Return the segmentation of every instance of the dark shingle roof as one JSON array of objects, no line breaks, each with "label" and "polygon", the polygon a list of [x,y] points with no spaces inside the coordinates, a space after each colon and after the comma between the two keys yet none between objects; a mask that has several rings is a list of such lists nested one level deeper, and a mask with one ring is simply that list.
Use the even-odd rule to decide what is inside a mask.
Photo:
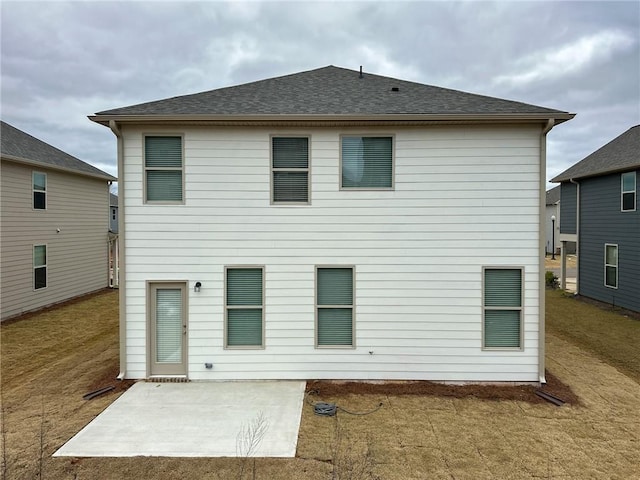
[{"label": "dark shingle roof", "polygon": [[118,206],[118,196],[113,194],[114,193],[110,193],[110,206]]},{"label": "dark shingle roof", "polygon": [[595,176],[627,170],[640,168],[640,125],[636,125],[614,139],[582,160],[560,174],[551,180],[553,182],[562,182],[585,177]]},{"label": "dark shingle roof", "polygon": [[15,160],[40,164],[44,166],[61,169],[77,173],[100,178],[114,182],[116,178],[77,158],[54,147],[2,121],[0,134],[1,144],[1,151],[2,157]]},{"label": "dark shingle roof", "polygon": [[559,202],[560,200],[560,192],[561,188],[558,184],[558,186],[554,187],[546,192],[546,205],[553,205]]},{"label": "dark shingle roof", "polygon": [[359,72],[333,66],[327,67],[250,83],[99,112],[95,115],[331,115],[403,115],[452,114],[471,115],[502,114],[536,114],[559,118],[563,121],[574,116],[565,112],[532,105],[432,86],[366,73],[360,78]]}]

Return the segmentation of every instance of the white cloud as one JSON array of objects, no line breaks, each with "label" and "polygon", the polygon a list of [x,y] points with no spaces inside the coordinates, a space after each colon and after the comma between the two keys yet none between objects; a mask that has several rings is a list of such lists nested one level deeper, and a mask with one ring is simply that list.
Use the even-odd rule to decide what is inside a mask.
[{"label": "white cloud", "polygon": [[516,62],[517,71],[510,74],[497,76],[494,80],[494,84],[522,87],[547,79],[556,78],[580,72],[609,60],[614,54],[624,51],[634,46],[637,40],[624,32],[615,30],[607,30],[591,35],[582,37],[573,42],[559,48],[550,48],[541,52],[536,52]]}]

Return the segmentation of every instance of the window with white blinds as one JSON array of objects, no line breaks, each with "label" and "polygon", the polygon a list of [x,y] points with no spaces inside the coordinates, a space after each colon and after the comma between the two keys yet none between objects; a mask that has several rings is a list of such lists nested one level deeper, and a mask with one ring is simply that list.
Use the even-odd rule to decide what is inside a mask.
[{"label": "window with white blinds", "polygon": [[264,288],[263,284],[264,274],[264,267],[228,267],[225,274],[226,278],[225,307],[225,347],[229,348],[238,347],[248,347],[259,348],[264,346]]},{"label": "window with white blinds", "polygon": [[35,245],[33,248],[33,268],[34,266],[33,282],[34,290],[45,288],[47,285],[47,245]]},{"label": "window with white blinds", "polygon": [[146,202],[183,203],[183,165],[182,136],[145,136],[145,196]]},{"label": "window with white blinds", "polygon": [[316,272],[316,347],[354,347],[354,267],[317,267]]},{"label": "window with white blinds", "polygon": [[183,291],[179,288],[158,288],[156,291],[156,324],[155,328],[156,338],[156,363],[180,363],[183,357],[182,346],[183,314]]},{"label": "window with white blinds", "polygon": [[605,267],[604,272],[605,282],[605,286],[612,288],[618,288],[618,245],[612,244],[605,244]]},{"label": "window with white blinds", "polygon": [[309,139],[305,137],[272,137],[272,203],[309,203]]},{"label": "window with white blinds", "polygon": [[483,306],[484,314],[484,348],[491,349],[520,349],[522,345],[522,304],[523,300],[522,281],[522,268],[484,268]]},{"label": "window with white blinds", "polygon": [[377,189],[388,190],[393,188],[393,137],[389,136],[382,137],[366,136],[342,136],[341,141],[341,189]]}]

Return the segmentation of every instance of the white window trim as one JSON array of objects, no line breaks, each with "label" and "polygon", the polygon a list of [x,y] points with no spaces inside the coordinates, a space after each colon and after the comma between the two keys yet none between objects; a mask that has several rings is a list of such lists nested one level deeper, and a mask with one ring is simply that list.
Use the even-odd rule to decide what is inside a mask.
[{"label": "white window trim", "polygon": [[[524,306],[525,292],[525,268],[521,266],[483,266],[481,274],[482,276],[481,302],[482,306],[482,328],[481,351],[524,351],[524,316],[525,310]],[[521,292],[520,307],[486,307],[485,302],[485,270],[520,270],[521,274]],[[485,347],[485,312],[488,310],[506,310],[511,311],[516,310],[520,310],[519,347]]]},{"label": "white window trim", "polygon": [[[32,210],[37,211],[47,210],[48,206],[48,197],[47,193],[48,179],[47,172],[33,171],[32,174],[32,187],[31,206]],[[44,194],[44,209],[34,208],[34,196],[36,192]],[[37,174],[44,175],[45,181],[45,186],[44,190],[40,190],[35,188],[35,175]]]},{"label": "white window trim", "polygon": [[[314,314],[315,318],[314,323],[314,344],[316,349],[356,349],[356,270],[355,265],[341,265],[331,264],[329,265],[316,265],[314,269]],[[318,342],[318,313],[320,308],[351,308],[352,312],[352,340],[351,345],[320,345]],[[351,305],[318,305],[318,270],[323,268],[352,269],[352,301]]]},{"label": "white window trim", "polygon": [[[311,204],[311,180],[312,176],[311,169],[311,135],[285,134],[271,134],[270,137],[269,147],[270,169],[270,204],[277,206],[306,206]],[[273,138],[307,138],[308,144],[307,168],[273,168]],[[307,172],[307,202],[282,201],[274,201],[274,172]]]},{"label": "white window trim", "polygon": [[[396,141],[395,134],[383,133],[364,133],[360,134],[356,133],[351,133],[347,134],[341,134],[339,141],[339,191],[395,191],[395,177],[396,155]],[[392,145],[391,148],[392,156],[391,160],[392,164],[391,175],[391,187],[344,187],[342,183],[343,160],[342,151],[343,138],[366,138],[368,137],[382,137],[391,138]]]},{"label": "white window trim", "polygon": [[[143,204],[150,205],[184,205],[186,196],[185,185],[185,146],[184,133],[176,133],[155,132],[151,133],[144,133],[142,136],[142,157]],[[181,167],[180,169],[172,167],[155,167],[147,168],[146,163],[146,144],[145,139],[148,137],[181,137]],[[151,201],[147,200],[147,171],[178,171],[179,169],[182,173],[181,177],[182,185],[182,201],[168,201],[164,200],[158,201]]]},{"label": "white window trim", "polygon": [[[621,205],[621,212],[632,212],[636,211],[637,197],[637,176],[635,171],[631,171],[633,172],[628,172],[622,173],[620,178],[621,184],[621,199],[620,197]],[[633,209],[624,209],[624,203],[623,201],[624,195],[629,193],[633,193],[634,198]],[[624,190],[624,176],[629,174],[633,174],[634,184],[634,190]]]},{"label": "white window trim", "polygon": [[[32,291],[37,292],[42,291],[47,289],[49,284],[48,277],[48,244],[33,244],[32,247]],[[45,286],[40,288],[35,288],[35,284],[36,272],[35,274],[37,268],[45,268]],[[35,248],[45,246],[45,261],[44,265],[35,266]]]},{"label": "white window trim", "polygon": [[[223,324],[223,340],[224,344],[223,348],[226,350],[263,350],[266,348],[265,331],[266,328],[265,323],[265,295],[266,271],[264,265],[230,265],[224,267],[223,278],[224,285],[223,294],[223,316],[224,320]],[[261,306],[262,320],[262,334],[261,345],[242,345],[238,346],[232,345],[228,345],[228,340],[227,336],[228,328],[228,310],[231,309],[256,308],[256,306],[227,306],[227,271],[235,269],[256,269],[258,268],[262,270],[262,302]]]},{"label": "white window trim", "polygon": [[[619,249],[618,244],[613,244],[605,243],[604,248],[604,275],[603,282],[605,287],[613,289],[618,289],[619,281]],[[607,264],[607,247],[615,247],[616,251],[616,264]],[[616,273],[615,282],[615,286],[609,285],[607,283],[607,267],[614,267]]]}]

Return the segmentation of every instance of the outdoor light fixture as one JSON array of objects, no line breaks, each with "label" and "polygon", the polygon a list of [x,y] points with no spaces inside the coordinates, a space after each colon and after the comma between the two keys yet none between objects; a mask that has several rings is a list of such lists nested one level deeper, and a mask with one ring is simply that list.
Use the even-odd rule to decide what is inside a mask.
[{"label": "outdoor light fixture", "polygon": [[556,219],[555,215],[551,215],[552,229],[552,259],[555,260],[555,223]]},{"label": "outdoor light fixture", "polygon": [[201,287],[202,285],[200,281],[199,281],[195,283],[194,288],[194,292],[198,293],[199,291],[200,293]]}]

